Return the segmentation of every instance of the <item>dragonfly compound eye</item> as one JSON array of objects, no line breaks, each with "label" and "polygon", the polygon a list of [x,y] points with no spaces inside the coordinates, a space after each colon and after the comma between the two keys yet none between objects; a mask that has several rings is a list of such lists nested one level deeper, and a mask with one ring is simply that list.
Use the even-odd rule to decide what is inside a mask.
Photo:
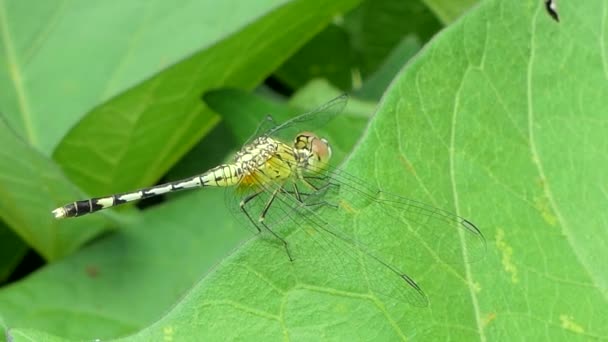
[{"label": "dragonfly compound eye", "polygon": [[327,140],[318,138],[315,135],[310,142],[310,147],[311,155],[312,159],[311,164],[317,168],[321,169],[325,167],[329,161],[331,157],[331,147],[329,147],[329,143]]},{"label": "dragonfly compound eye", "polygon": [[328,163],[331,157],[332,152],[328,142],[326,139],[322,139],[315,136],[311,142],[311,148],[312,154],[317,158],[317,162],[322,165],[318,165],[322,167]]},{"label": "dragonfly compound eye", "polygon": [[300,151],[301,157],[306,160],[306,168],[310,171],[314,171],[322,169],[327,165],[332,154],[331,149],[327,140],[320,138],[315,134],[310,132],[301,132],[296,138],[294,144],[295,151]]}]

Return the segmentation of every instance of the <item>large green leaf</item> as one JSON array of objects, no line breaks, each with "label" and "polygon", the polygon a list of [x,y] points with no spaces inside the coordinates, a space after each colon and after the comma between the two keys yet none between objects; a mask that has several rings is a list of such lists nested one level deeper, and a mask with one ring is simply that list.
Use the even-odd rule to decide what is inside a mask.
[{"label": "large green leaf", "polygon": [[[386,249],[397,266],[404,267],[418,281],[429,297],[430,307],[421,309],[385,302],[367,291],[346,290],[307,281],[314,273],[321,278],[328,265],[318,264],[310,274],[293,276],[293,264],[286,260],[284,252],[256,239],[196,286],[167,316],[131,338],[144,340],[211,338],[239,338],[312,339],[321,336],[328,339],[392,339],[412,337],[419,339],[522,339],[577,340],[608,336],[606,286],[606,229],[605,173],[606,125],[604,109],[608,93],[602,51],[596,39],[604,39],[606,12],[601,1],[561,5],[562,23],[556,24],[545,12],[541,2],[531,0],[523,2],[488,1],[439,36],[396,80],[382,103],[375,121],[349,162],[347,168],[381,187],[448,208],[474,220],[489,240],[487,257],[477,262],[458,265],[407,262],[408,241],[399,241],[399,226],[382,226],[383,217],[362,217],[357,223],[361,237],[372,243],[387,234],[399,242]],[[350,284],[356,277],[342,279]]]},{"label": "large green leaf", "polygon": [[[87,112],[200,50],[210,47],[273,9],[275,4],[251,4],[239,15],[225,16],[228,7],[221,7],[210,1],[199,1],[177,6],[173,2],[157,1],[142,3],[135,1],[108,1],[93,3],[67,3],[59,1],[3,1],[0,7],[1,37],[0,52],[2,92],[2,108],[13,127],[35,147],[50,155],[69,130],[80,121]],[[174,91],[188,85],[188,79],[182,79],[183,84]]]},{"label": "large green leaf", "polygon": [[[358,273],[327,283],[322,280],[335,268],[328,263],[319,263],[304,273],[294,273],[295,264],[288,261],[282,248],[256,238],[191,289],[165,316],[128,340],[272,339],[393,340],[397,339],[450,340],[583,340],[606,338],[608,331],[604,321],[607,313],[606,258],[606,164],[605,113],[607,93],[604,51],[607,13],[602,0],[575,3],[560,2],[561,24],[557,24],[545,13],[541,1],[529,0],[519,2],[487,1],[437,37],[397,78],[382,102],[373,123],[347,164],[348,170],[385,189],[419,199],[462,214],[477,223],[489,241],[486,258],[473,263],[447,264],[431,260],[411,261],[408,250],[413,242],[400,239],[400,226],[383,225],[387,218],[369,213],[352,221],[364,243],[382,250],[394,264],[407,270],[429,296],[430,306],[424,309],[384,300],[367,290]],[[20,329],[28,323],[13,324],[3,312],[4,327],[11,327],[11,339],[20,340],[43,338],[47,335]],[[182,228],[178,213],[163,223],[168,231]],[[146,300],[136,297],[120,318],[140,309],[134,306],[147,304]],[[184,216],[200,209],[184,198]],[[136,289],[149,290],[155,281],[149,281]],[[35,290],[20,293],[21,300]],[[131,278],[125,272],[123,285]]]}]

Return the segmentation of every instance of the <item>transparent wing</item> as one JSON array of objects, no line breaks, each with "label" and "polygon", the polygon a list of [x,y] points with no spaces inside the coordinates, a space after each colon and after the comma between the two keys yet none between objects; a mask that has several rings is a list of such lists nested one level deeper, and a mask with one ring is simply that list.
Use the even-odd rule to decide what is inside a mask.
[{"label": "transparent wing", "polygon": [[324,126],[342,112],[348,101],[348,94],[342,94],[317,108],[309,112],[297,116],[279,125],[278,126],[270,115],[259,125],[255,135],[256,137],[262,135],[277,137],[284,141],[290,141],[304,128],[309,131],[314,131],[319,128]]},{"label": "transparent wing", "polygon": [[272,115],[267,115],[258,125],[255,131],[246,141],[244,145],[250,144],[254,139],[260,136],[265,135],[266,132],[270,132],[270,131],[279,126],[278,124]]},{"label": "transparent wing", "polygon": [[486,252],[486,242],[484,236],[474,223],[456,214],[419,201],[388,192],[379,190],[363,180],[341,169],[319,170],[317,173],[304,177],[317,188],[326,184],[336,189],[334,197],[327,197],[326,200],[337,204],[342,210],[357,212],[365,211],[371,215],[380,219],[376,221],[379,226],[384,222],[398,223],[401,228],[398,232],[400,240],[408,243],[406,258],[414,260],[418,260],[429,257],[437,261],[452,264],[465,263],[477,261],[483,258]]},{"label": "transparent wing", "polygon": [[[447,264],[477,261],[485,255],[486,243],[480,231],[472,222],[455,214],[415,200],[376,189],[367,182],[352,175],[341,169],[323,170],[315,170],[302,178],[295,177],[277,182],[261,172],[254,174],[255,184],[228,195],[227,199],[235,214],[273,243],[282,248],[303,281],[320,282],[339,288],[359,283],[366,284],[365,290],[383,297],[402,300],[417,306],[427,305],[427,298],[414,280],[394,264],[404,265],[403,258],[417,262],[424,258]],[[301,115],[279,125],[270,117],[260,124],[254,136],[267,135],[290,141],[302,130],[312,131],[326,124],[342,111],[348,98],[345,94],[312,111]],[[362,282],[344,281],[358,276],[362,278]],[[279,163],[270,168],[284,167]],[[373,241],[366,245],[360,241]],[[346,290],[363,291],[359,288]]]},{"label": "transparent wing", "polygon": [[348,94],[342,94],[317,108],[309,112],[297,116],[280,124],[276,121],[272,115],[267,115],[258,125],[255,131],[246,141],[244,145],[248,145],[256,138],[263,135],[275,137],[283,141],[288,142],[293,140],[297,134],[305,130],[312,131],[324,126],[342,112],[348,101]]},{"label": "transparent wing", "polygon": [[[292,264],[302,282],[310,282],[316,285],[322,284],[345,290],[351,290],[357,292],[370,292],[382,297],[404,301],[416,306],[427,306],[428,300],[424,293],[411,277],[405,273],[384,261],[364,245],[341,231],[340,227],[320,213],[321,208],[334,208],[331,203],[326,202],[324,198],[333,188],[311,189],[304,183],[294,178],[282,183],[273,182],[261,173],[257,173],[256,177],[259,188],[263,189],[266,200],[256,202],[256,208],[263,217],[263,229],[269,231],[265,235],[276,239],[274,242],[286,249],[286,256],[292,260]],[[357,288],[357,284],[365,285],[363,289]],[[357,278],[361,281],[352,281]]]}]

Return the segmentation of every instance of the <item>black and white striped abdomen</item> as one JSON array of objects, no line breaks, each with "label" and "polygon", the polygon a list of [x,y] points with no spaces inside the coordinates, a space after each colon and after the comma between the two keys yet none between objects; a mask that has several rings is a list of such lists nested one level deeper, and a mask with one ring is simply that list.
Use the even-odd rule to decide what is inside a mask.
[{"label": "black and white striped abdomen", "polygon": [[208,171],[201,175],[177,181],[129,192],[73,202],[52,211],[56,218],[75,217],[83,215],[122,204],[172,192],[201,187],[212,186],[230,186],[238,184],[242,176],[240,169],[232,164],[225,164],[216,167]]}]

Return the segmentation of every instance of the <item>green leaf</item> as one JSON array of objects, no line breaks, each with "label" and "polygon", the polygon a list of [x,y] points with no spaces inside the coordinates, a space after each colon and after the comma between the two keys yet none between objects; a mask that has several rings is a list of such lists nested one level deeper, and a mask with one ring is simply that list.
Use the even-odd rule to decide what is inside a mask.
[{"label": "green leaf", "polygon": [[266,116],[270,115],[279,122],[284,121],[295,114],[297,111],[280,102],[271,100],[264,97],[253,95],[241,90],[235,89],[218,89],[218,90],[207,92],[203,98],[207,106],[222,116],[223,120],[229,128],[240,146],[246,142],[257,128],[264,120]]},{"label": "green leaf", "polygon": [[201,140],[175,165],[171,168],[163,178],[162,181],[172,181],[187,178],[200,173],[211,168],[228,161],[227,159],[231,159],[234,152],[240,148],[234,138],[232,132],[222,120],[215,128]]},{"label": "green leaf", "polygon": [[[368,0],[363,2],[356,9],[337,19],[323,31],[305,45],[276,71],[277,78],[290,87],[296,89],[316,78],[324,78],[334,85],[342,89],[356,89],[383,64],[388,56],[405,37],[409,36],[420,41],[425,42],[440,29],[440,24],[430,11],[418,1],[386,0]],[[408,60],[402,59],[401,66]]]},{"label": "green leaf", "polygon": [[0,314],[9,328],[31,328],[74,339],[105,339],[132,333],[152,323],[184,295],[216,263],[243,238],[252,237],[247,230],[235,225],[223,201],[224,189],[207,189],[187,193],[157,208],[146,210],[136,222],[122,226],[120,230],[99,240],[78,252],[45,267],[21,282],[0,290]]},{"label": "green leaf", "polygon": [[430,298],[430,307],[422,309],[383,301],[350,278],[341,279],[356,290],[347,291],[320,281],[332,269],[321,263],[308,273],[293,275],[293,264],[286,260],[283,250],[255,239],[197,285],[169,314],[128,340],[213,338],[311,339],[315,338],[392,340],[413,337],[425,340],[491,340],[506,339],[586,340],[608,336],[606,286],[607,233],[602,223],[607,221],[605,157],[605,109],[607,93],[603,54],[596,43],[607,15],[600,1],[573,4],[563,3],[561,12],[565,20],[558,25],[545,13],[542,2],[532,0],[520,2],[488,1],[443,33],[400,75],[384,98],[376,118],[346,167],[382,188],[407,195],[456,212],[475,221],[489,241],[486,259],[458,265],[406,261],[411,241],[400,241],[398,226],[382,226],[383,217],[366,216],[355,222],[369,243],[389,235],[395,242],[382,248],[392,261],[415,278]]},{"label": "green leaf", "polygon": [[352,45],[358,56],[361,77],[365,79],[378,69],[393,50],[405,37],[410,36],[425,43],[436,33],[441,29],[441,25],[425,5],[419,1],[384,0],[380,1],[370,0],[362,3],[362,5],[345,17],[344,27],[350,35]]},{"label": "green leaf", "polygon": [[365,81],[360,88],[356,90],[355,94],[360,97],[367,99],[379,100],[386,90],[395,76],[406,64],[421,48],[420,42],[412,36],[407,36],[397,45],[376,72],[370,75]]},{"label": "green leaf", "polygon": [[314,78],[324,78],[329,80],[338,87],[342,89],[349,89],[352,87],[351,80],[352,68],[356,67],[355,55],[350,44],[347,32],[342,28],[334,24],[331,24],[312,39],[281,66],[275,73],[280,80],[293,89],[297,89],[305,84],[310,80]]},{"label": "green leaf", "polygon": [[[21,328],[32,326],[64,336],[92,339],[146,328],[124,339],[133,340],[268,339],[447,340],[588,340],[608,337],[607,318],[606,251],[606,149],[606,73],[602,43],[608,14],[601,0],[559,4],[563,21],[557,24],[545,12],[541,0],[514,1],[487,1],[438,36],[395,80],[383,99],[374,120],[347,163],[347,169],[383,189],[425,201],[468,217],[480,227],[488,241],[486,259],[450,264],[428,259],[412,259],[413,242],[402,238],[400,225],[386,225],[387,217],[368,212],[343,224],[344,229],[357,229],[357,237],[414,278],[429,297],[430,306],[424,309],[382,298],[367,290],[363,272],[330,279],[333,273],[345,274],[327,259],[297,272],[280,245],[260,238],[250,242],[192,287],[194,277],[184,280],[181,275],[197,269],[197,257],[182,259],[181,250],[202,250],[195,238],[208,226],[222,226],[221,199],[204,201],[205,190],[175,202],[175,213],[148,210],[149,219],[117,236],[109,246],[90,246],[99,260],[105,261],[101,282],[86,276],[86,264],[76,256],[63,266],[67,273],[50,267],[0,293],[1,326],[37,339],[43,335]],[[173,238],[190,219],[198,230],[186,229],[185,238]],[[143,237],[149,237],[148,248],[136,248]],[[66,311],[69,323],[56,321]],[[48,319],[52,319],[53,328],[43,326]],[[60,304],[45,307],[49,299]],[[105,280],[104,272],[117,272]],[[345,272],[354,269],[345,261]],[[84,332],[87,323],[95,328]]]},{"label": "green leaf", "polygon": [[53,335],[40,331],[32,329],[12,329],[5,334],[7,341],[17,342],[20,341],[36,341],[55,342],[53,341],[64,342],[69,341],[69,340]]},{"label": "green leaf", "polygon": [[472,8],[476,4],[480,2],[476,0],[422,0],[428,8],[432,10],[435,14],[444,24],[448,24],[454,21],[459,17],[463,15],[466,11]]},{"label": "green leaf", "polygon": [[0,221],[0,284],[4,283],[14,270],[25,255],[28,249],[26,244],[13,232],[4,224]]},{"label": "green leaf", "polygon": [[93,217],[88,217],[81,221],[69,221],[61,222],[53,219],[51,211],[55,207],[55,203],[66,203],[82,195],[66,178],[55,164],[17,136],[0,117],[0,159],[4,162],[0,163],[0,217],[9,226],[26,242],[47,260],[55,260],[72,252],[85,242],[100,232],[104,223],[109,222],[105,214]]}]

